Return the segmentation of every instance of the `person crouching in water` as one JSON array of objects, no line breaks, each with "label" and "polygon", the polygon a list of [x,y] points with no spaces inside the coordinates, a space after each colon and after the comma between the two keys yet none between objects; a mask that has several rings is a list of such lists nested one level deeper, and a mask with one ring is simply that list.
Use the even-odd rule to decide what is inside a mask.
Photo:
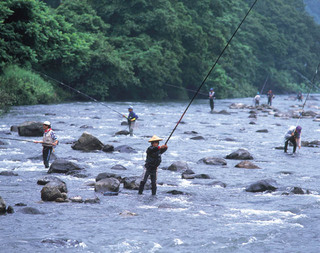
[{"label": "person crouching in water", "polygon": [[49,121],[45,121],[43,124],[44,133],[43,137],[43,141],[34,141],[34,143],[42,143],[43,149],[43,160],[45,167],[45,168],[49,168],[49,162],[51,154],[53,150],[53,147],[57,145],[58,143],[58,141],[54,133],[51,128],[51,124]]},{"label": "person crouching in water", "polygon": [[284,152],[287,153],[287,149],[289,141],[293,144],[293,153],[295,153],[297,147],[297,143],[300,150],[301,146],[301,133],[302,127],[300,126],[294,127],[296,126],[291,126],[287,132],[285,136],[285,141]]},{"label": "person crouching in water", "polygon": [[260,99],[260,95],[258,91],[257,94],[254,98],[255,105],[256,107],[259,106]]},{"label": "person crouching in water", "polygon": [[157,169],[161,162],[161,154],[162,154],[168,149],[167,145],[162,145],[160,148],[159,143],[162,139],[155,135],[148,141],[152,143],[151,144],[146,151],[147,155],[146,161],[144,167],[144,172],[142,176],[142,180],[140,183],[139,190],[139,194],[142,194],[144,189],[145,184],[149,176],[151,177],[152,191],[152,195],[156,195],[157,185]]}]

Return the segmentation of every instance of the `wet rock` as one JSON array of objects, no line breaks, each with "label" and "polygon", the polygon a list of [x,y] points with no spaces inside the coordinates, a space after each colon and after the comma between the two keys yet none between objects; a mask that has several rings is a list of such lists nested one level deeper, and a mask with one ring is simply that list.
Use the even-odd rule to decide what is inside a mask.
[{"label": "wet rock", "polygon": [[6,204],[2,197],[0,195],[0,214],[4,214],[6,211]]},{"label": "wet rock", "polygon": [[126,130],[122,130],[117,132],[116,131],[115,135],[129,135],[130,133],[130,132]]},{"label": "wet rock", "polygon": [[168,194],[177,195],[189,195],[184,192],[177,190],[170,190],[172,191],[167,191]]},{"label": "wet rock", "polygon": [[288,175],[292,175],[293,173],[294,172],[286,171],[281,171],[276,174]]},{"label": "wet rock", "polygon": [[89,198],[84,200],[85,205],[86,203],[91,204],[99,204],[100,203],[100,199],[97,197],[95,198]]},{"label": "wet rock", "polygon": [[[61,239],[45,239],[40,242],[42,243],[51,244],[55,246],[56,247],[76,248],[81,244],[81,242],[71,239],[63,238]],[[63,251],[62,249],[61,252]]]},{"label": "wet rock", "polygon": [[[30,157],[27,159],[34,160],[41,160],[42,161],[43,160],[43,156],[42,155],[38,155],[40,156]],[[57,159],[58,157],[54,154],[56,153],[51,153],[50,160],[51,162]]]},{"label": "wet rock", "polygon": [[69,202],[66,198],[62,197],[64,198],[59,198],[55,199],[55,202],[60,203]]},{"label": "wet rock", "polygon": [[224,188],[227,186],[226,184],[220,181],[214,181],[207,184],[209,186],[214,186],[214,187],[218,186]]},{"label": "wet rock", "polygon": [[121,153],[137,153],[137,151],[131,147],[126,145],[122,145],[117,147],[113,150],[117,151]]},{"label": "wet rock", "polygon": [[[124,188],[127,189],[134,190],[138,190],[141,181],[141,177],[137,176],[134,176],[130,177],[125,177],[123,180]],[[151,184],[150,180],[147,180],[147,181],[144,188],[146,190],[150,190],[151,188]]]},{"label": "wet rock", "polygon": [[188,169],[186,170],[181,174],[195,174],[195,173],[192,169]]},{"label": "wet rock", "polygon": [[302,116],[307,117],[313,117],[317,116],[317,113],[316,113],[312,111],[303,111],[302,114]]},{"label": "wet rock", "polygon": [[257,118],[257,115],[255,114],[251,114],[247,117],[250,118]]},{"label": "wet rock", "polygon": [[14,126],[16,125],[12,126],[11,125],[10,130],[12,132],[18,132],[18,126]]},{"label": "wet rock", "polygon": [[210,176],[206,174],[182,174],[182,179],[197,179],[195,178],[200,179],[210,179]]},{"label": "wet rock", "polygon": [[52,186],[48,185],[51,183],[49,183],[43,187],[41,191],[41,199],[44,201],[54,201],[59,198],[63,198],[63,196],[61,192],[58,187],[59,186]]},{"label": "wet rock", "polygon": [[85,125],[80,126],[81,129],[93,129],[93,127],[91,126]]},{"label": "wet rock", "polygon": [[110,168],[113,170],[127,170],[125,167],[119,164],[115,165],[112,167]]},{"label": "wet rock", "polygon": [[302,188],[298,187],[292,187],[294,188],[290,190],[290,193],[295,194],[301,194],[299,195],[305,194],[305,193]]},{"label": "wet rock", "polygon": [[104,146],[102,150],[102,151],[107,152],[113,152],[114,151],[114,147],[115,146],[111,145],[108,144]]},{"label": "wet rock", "polygon": [[104,192],[103,195],[106,196],[118,196],[119,192],[114,192],[106,191],[108,192]]},{"label": "wet rock", "polygon": [[99,180],[95,185],[95,191],[98,192],[107,192],[105,191],[117,192],[119,191],[120,183],[120,181],[115,178],[106,178]]},{"label": "wet rock", "polygon": [[81,136],[71,147],[76,150],[90,151],[97,150],[102,150],[102,149],[104,146],[104,144],[98,139],[92,135],[86,132],[84,132]]},{"label": "wet rock", "polygon": [[58,190],[62,193],[66,193],[68,192],[67,187],[65,182],[61,181],[51,181],[46,184],[44,185],[48,187],[53,187],[54,189],[54,187],[58,188]]},{"label": "wet rock", "polygon": [[75,171],[80,171],[85,169],[76,164],[70,161],[68,161],[64,159],[56,159],[51,165],[47,173],[60,173],[69,175],[70,174],[75,173]]},{"label": "wet rock", "polygon": [[254,169],[262,169],[253,163],[249,161],[243,161],[241,162],[234,166],[238,168]]},{"label": "wet rock", "polygon": [[0,145],[6,145],[9,144],[5,142],[0,140]]},{"label": "wet rock", "polygon": [[183,161],[177,161],[173,163],[167,168],[167,170],[174,171],[181,171],[189,169],[189,167],[187,163]]},{"label": "wet rock", "polygon": [[45,176],[43,177],[39,179],[38,178],[37,184],[40,185],[44,185],[52,181],[55,181],[64,183],[60,178],[53,176]]},{"label": "wet rock", "polygon": [[103,179],[110,178],[115,178],[120,181],[122,180],[122,179],[120,175],[113,174],[115,173],[109,173],[105,172],[103,173],[99,173],[97,177],[96,178],[96,182],[97,182]]},{"label": "wet rock", "polygon": [[264,133],[268,133],[268,129],[261,129],[259,130],[255,131],[257,132]]},{"label": "wet rock", "polygon": [[252,184],[246,188],[246,191],[249,192],[260,192],[269,191],[273,191],[277,190],[277,187],[275,186],[276,182],[273,180],[262,180]]},{"label": "wet rock", "polygon": [[46,113],[43,115],[48,116],[56,116],[56,114],[54,113]]},{"label": "wet rock", "polygon": [[251,121],[250,120],[249,124],[253,125],[257,123],[253,121]]},{"label": "wet rock", "polygon": [[25,207],[23,208],[18,210],[18,212],[20,212],[24,214],[28,214],[35,215],[44,214],[44,213],[35,208],[31,207]]},{"label": "wet rock", "polygon": [[122,127],[123,125],[126,126],[128,125],[128,122],[126,121],[122,121],[121,123]]},{"label": "wet rock", "polygon": [[253,160],[253,157],[252,156],[247,150],[243,149],[238,149],[238,150],[233,152],[225,157],[227,159],[244,160]]},{"label": "wet rock", "polygon": [[219,114],[225,115],[229,115],[232,113],[230,113],[225,110],[222,110],[217,113]]},{"label": "wet rock", "polygon": [[201,136],[195,136],[197,137],[192,137],[189,139],[196,140],[204,140],[205,138]]},{"label": "wet rock", "polygon": [[137,214],[126,210],[122,212],[118,215],[120,215],[124,217],[128,217],[137,216]]},{"label": "wet rock", "polygon": [[284,146],[279,146],[275,147],[275,149],[280,150],[284,150]]},{"label": "wet rock", "polygon": [[224,139],[224,141],[226,141],[235,142],[236,140],[232,138],[227,137],[227,138]]},{"label": "wet rock", "polygon": [[39,137],[43,136],[44,131],[43,128],[43,123],[41,122],[37,122],[30,121],[22,123],[18,127],[18,132],[20,136],[28,136]]},{"label": "wet rock", "polygon": [[220,158],[210,157],[206,157],[201,159],[197,162],[200,163],[204,163],[208,165],[227,165],[227,163],[224,159]]},{"label": "wet rock", "polygon": [[19,202],[20,203],[16,203],[15,206],[27,206],[27,204]]},{"label": "wet rock", "polygon": [[184,134],[198,134],[198,132],[194,131],[185,131]]},{"label": "wet rock", "polygon": [[11,214],[14,213],[14,208],[12,206],[8,206],[7,211],[7,213]]},{"label": "wet rock", "polygon": [[81,196],[77,196],[69,198],[70,201],[74,203],[83,203],[84,201]]},{"label": "wet rock", "polygon": [[18,174],[11,171],[2,171],[1,173],[0,171],[0,176],[18,176]]},{"label": "wet rock", "polygon": [[314,140],[316,141],[309,141],[311,142],[307,141],[301,141],[301,146],[306,147],[320,147],[320,141],[318,140]]},{"label": "wet rock", "polygon": [[242,109],[246,108],[246,105],[242,103],[233,103],[228,107],[231,109]]}]

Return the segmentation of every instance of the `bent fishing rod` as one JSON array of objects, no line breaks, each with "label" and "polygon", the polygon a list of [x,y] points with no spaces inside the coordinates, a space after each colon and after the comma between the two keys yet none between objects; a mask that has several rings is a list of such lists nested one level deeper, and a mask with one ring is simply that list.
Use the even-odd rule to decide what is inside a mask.
[{"label": "bent fishing rod", "polygon": [[219,55],[211,68],[203,80],[197,91],[194,95],[184,111],[182,115],[174,128],[167,139],[165,143],[165,145],[167,144],[173,134],[180,123],[182,119],[192,103],[202,87],[208,78],[220,59],[227,48],[236,34],[247,17],[257,2],[259,0],[255,0],[238,26]]},{"label": "bent fishing rod", "polygon": [[36,72],[45,76],[50,79],[51,79],[59,84],[72,90],[73,91],[77,92],[77,93],[82,95],[89,99],[99,103],[113,111],[118,114],[126,118],[127,118],[127,116],[115,110],[109,106],[102,102],[97,100],[94,98],[74,88],[69,85],[66,84],[52,77],[51,77],[44,73],[34,70]]}]

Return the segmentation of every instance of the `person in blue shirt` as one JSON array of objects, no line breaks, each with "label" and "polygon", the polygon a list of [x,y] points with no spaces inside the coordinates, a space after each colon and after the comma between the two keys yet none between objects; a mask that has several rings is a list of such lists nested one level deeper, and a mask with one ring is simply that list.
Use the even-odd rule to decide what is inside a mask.
[{"label": "person in blue shirt", "polygon": [[127,118],[128,122],[130,136],[133,136],[133,130],[135,126],[135,123],[138,118],[138,114],[137,116],[133,111],[133,107],[131,106],[130,105],[128,109],[129,113]]}]

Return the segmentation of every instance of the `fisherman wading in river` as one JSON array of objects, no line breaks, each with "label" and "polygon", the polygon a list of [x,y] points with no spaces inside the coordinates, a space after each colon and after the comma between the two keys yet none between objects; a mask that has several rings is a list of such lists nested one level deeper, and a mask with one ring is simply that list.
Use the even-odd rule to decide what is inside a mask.
[{"label": "fisherman wading in river", "polygon": [[168,149],[167,145],[162,145],[160,148],[159,143],[162,139],[155,135],[148,141],[152,143],[151,144],[146,151],[147,155],[146,161],[144,167],[144,172],[142,176],[142,180],[140,183],[139,190],[139,194],[142,194],[144,189],[145,184],[149,176],[151,177],[152,191],[152,195],[156,195],[157,185],[157,169],[161,162],[161,154],[162,154]]},{"label": "fisherman wading in river", "polygon": [[53,147],[57,145],[58,143],[58,141],[54,133],[51,128],[51,124],[49,121],[45,121],[43,124],[44,133],[43,137],[43,141],[34,141],[34,143],[42,143],[43,149],[43,160],[45,167],[45,168],[49,168],[49,162],[51,154],[53,150]]},{"label": "fisherman wading in river", "polygon": [[133,108],[131,105],[128,109],[129,113],[128,118],[127,116],[128,124],[129,128],[130,136],[133,136],[133,130],[135,126],[136,119],[138,119],[138,116],[133,112]]},{"label": "fisherman wading in river", "polygon": [[215,93],[213,89],[214,88],[210,88],[209,95],[209,99],[211,111],[212,113],[214,109],[214,100],[215,96],[214,98],[215,94]]}]

